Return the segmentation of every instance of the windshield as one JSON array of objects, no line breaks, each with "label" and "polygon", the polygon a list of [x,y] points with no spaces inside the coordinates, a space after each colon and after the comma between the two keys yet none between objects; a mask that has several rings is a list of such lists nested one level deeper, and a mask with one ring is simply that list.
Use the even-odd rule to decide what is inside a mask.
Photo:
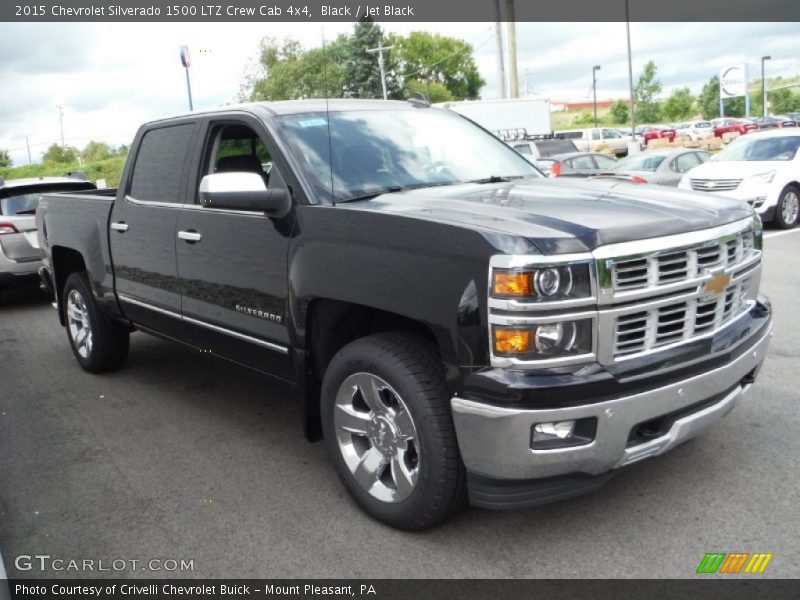
[{"label": "windshield", "polygon": [[647,152],[628,156],[620,161],[612,167],[612,171],[655,171],[665,159],[665,155],[650,155]]},{"label": "windshield", "polygon": [[785,136],[755,139],[744,137],[738,138],[716,156],[714,161],[788,161],[794,158],[800,145],[800,135],[796,136]]},{"label": "windshield", "polygon": [[16,215],[30,215],[34,214],[38,205],[41,193],[29,193],[27,194],[11,196],[0,199],[0,214],[9,216]]},{"label": "windshield", "polygon": [[321,198],[338,201],[400,189],[448,184],[494,178],[544,177],[538,170],[509,146],[460,116],[441,109],[412,109],[405,110],[367,110],[328,113],[322,112],[289,115],[281,118],[284,133],[295,157],[307,165],[315,191]]}]

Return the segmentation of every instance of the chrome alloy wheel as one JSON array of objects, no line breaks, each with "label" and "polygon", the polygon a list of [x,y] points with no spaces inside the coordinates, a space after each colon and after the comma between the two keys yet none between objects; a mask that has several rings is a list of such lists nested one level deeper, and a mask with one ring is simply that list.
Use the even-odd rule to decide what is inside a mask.
[{"label": "chrome alloy wheel", "polygon": [[66,308],[67,322],[71,338],[79,355],[83,358],[87,358],[91,355],[93,344],[93,338],[91,326],[85,301],[78,290],[72,289],[68,295]]},{"label": "chrome alloy wheel", "polygon": [[791,224],[796,222],[800,208],[800,201],[797,192],[792,190],[787,191],[783,199],[781,210],[782,216],[785,223]]},{"label": "chrome alloy wheel", "polygon": [[417,432],[412,418],[400,395],[385,381],[376,375],[360,372],[346,378],[337,391],[333,419],[339,448],[347,466],[360,486],[376,499],[389,503],[401,502],[410,495],[418,481],[420,460]]}]

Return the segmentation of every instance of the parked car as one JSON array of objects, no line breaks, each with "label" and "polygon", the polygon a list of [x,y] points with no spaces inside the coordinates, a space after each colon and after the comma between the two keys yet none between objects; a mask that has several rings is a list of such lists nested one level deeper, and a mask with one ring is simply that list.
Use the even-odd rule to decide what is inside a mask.
[{"label": "parked car", "polygon": [[[762,230],[753,208],[735,200],[713,197],[711,209],[698,203],[698,194],[618,182],[550,179],[496,137],[457,114],[416,103],[358,100],[304,100],[226,107],[161,119],[143,126],[136,135],[117,191],[45,196],[41,203],[39,239],[46,255],[43,277],[54,291],[56,313],[78,365],[92,374],[124,365],[131,331],[138,328],[239,363],[286,382],[309,440],[324,439],[335,470],[355,502],[376,519],[404,530],[431,527],[469,502],[485,508],[516,508],[556,501],[599,488],[616,469],[665,453],[724,417],[752,385],[766,355],[771,331],[771,307],[759,294]],[[288,468],[301,469],[300,459],[280,449]],[[731,256],[725,251],[731,239],[743,249]],[[328,497],[324,504],[335,516],[338,499]],[[268,178],[260,165],[273,162]]]},{"label": "parked car", "polygon": [[723,118],[713,119],[711,122],[714,127],[714,136],[722,138],[725,133],[736,133],[742,135],[756,131],[759,129],[758,125],[752,121],[743,119]]},{"label": "parked car", "polygon": [[714,128],[710,121],[693,121],[679,124],[675,128],[677,136],[683,136],[687,137],[693,141],[697,141],[705,137],[714,137]]},{"label": "parked car", "polygon": [[512,148],[535,164],[538,159],[558,154],[577,151],[577,148],[572,140],[558,139],[535,139],[533,140],[528,140],[507,142]]},{"label": "parked car", "polygon": [[711,157],[710,153],[698,150],[680,148],[682,149],[650,150],[629,156],[617,163],[607,174],[619,178],[625,178],[634,183],[649,183],[668,186],[677,186],[681,180],[682,176],[691,169],[708,161]]},{"label": "parked car", "polygon": [[618,161],[606,154],[589,152],[570,152],[572,153],[559,154],[537,160],[534,164],[551,177],[567,176],[586,177],[612,169]]},{"label": "parked car", "polygon": [[754,122],[759,125],[759,129],[770,129],[786,127],[794,127],[797,125],[797,121],[786,116],[778,115],[780,116],[773,116],[761,117],[754,119]]},{"label": "parked car", "polygon": [[46,192],[87,190],[96,188],[93,183],[73,177],[52,177],[6,180],[0,177],[0,290],[39,280],[38,270],[41,266],[40,250],[36,236],[35,214],[41,195]]},{"label": "parked car", "polygon": [[709,192],[715,196],[728,196],[745,201],[752,206],[764,221],[772,221],[782,228],[793,228],[798,221],[800,189],[800,132],[797,128],[779,128],[751,134],[735,140],[708,162],[692,170],[681,179],[680,187],[697,191]]},{"label": "parked car", "polygon": [[655,125],[645,125],[636,128],[637,136],[641,137],[642,143],[646,146],[651,141],[657,139],[666,139],[671,142],[676,138],[676,129]]},{"label": "parked car", "polygon": [[555,137],[562,139],[567,139],[571,140],[575,143],[577,150],[588,152],[595,152],[603,145],[607,145],[616,156],[625,156],[628,152],[628,143],[632,138],[624,136],[615,129],[609,128],[586,128],[588,129],[570,130],[555,132]]}]

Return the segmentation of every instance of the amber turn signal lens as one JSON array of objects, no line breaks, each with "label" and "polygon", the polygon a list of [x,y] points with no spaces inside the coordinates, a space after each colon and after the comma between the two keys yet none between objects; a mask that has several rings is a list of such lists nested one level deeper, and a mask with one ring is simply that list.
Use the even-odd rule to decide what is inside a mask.
[{"label": "amber turn signal lens", "polygon": [[520,296],[531,296],[533,293],[533,273],[528,273],[495,272],[493,276],[493,295]]},{"label": "amber turn signal lens", "polygon": [[494,332],[494,341],[495,353],[500,354],[523,354],[529,351],[531,339],[531,330],[496,329]]}]

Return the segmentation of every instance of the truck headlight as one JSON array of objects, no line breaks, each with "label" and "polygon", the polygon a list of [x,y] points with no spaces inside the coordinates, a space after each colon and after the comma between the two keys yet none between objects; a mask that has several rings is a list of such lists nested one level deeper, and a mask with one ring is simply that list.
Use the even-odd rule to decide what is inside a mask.
[{"label": "truck headlight", "polygon": [[775,176],[776,172],[775,170],[770,171],[754,175],[747,178],[747,182],[755,184],[767,184],[772,182]]},{"label": "truck headlight", "polygon": [[528,301],[549,301],[586,298],[592,297],[592,292],[589,263],[579,263],[578,264],[550,265],[532,268],[518,269],[502,269],[494,268],[492,276],[492,296],[499,299],[510,298]]},{"label": "truck headlight", "polygon": [[527,359],[559,358],[592,353],[592,322],[590,318],[581,320],[552,322],[528,325],[519,327],[493,326],[493,333],[494,355]]}]

